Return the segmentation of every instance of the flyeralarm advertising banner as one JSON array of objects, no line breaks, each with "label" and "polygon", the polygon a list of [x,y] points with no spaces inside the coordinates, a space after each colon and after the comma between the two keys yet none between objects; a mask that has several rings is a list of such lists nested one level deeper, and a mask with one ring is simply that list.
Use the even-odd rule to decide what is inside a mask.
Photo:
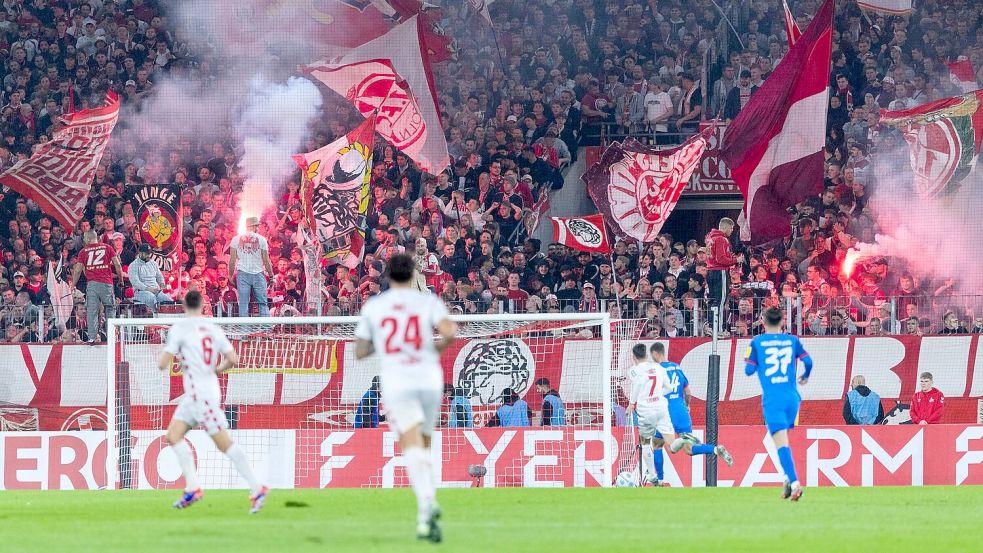
[{"label": "flyeralarm advertising banner", "polygon": [[[950,425],[800,427],[790,434],[799,476],[807,486],[899,486],[983,484],[983,426]],[[475,487],[480,484],[468,475],[468,465],[482,465],[488,470],[481,487],[594,487],[602,485],[604,432],[598,428],[518,428],[446,429],[435,433],[433,447],[437,482],[440,487]],[[258,475],[275,488],[403,487],[409,485],[394,433],[383,429],[323,431],[303,430],[233,431],[233,438],[244,448]],[[0,489],[95,489],[107,486],[107,445],[105,432],[79,431],[75,432],[0,432]],[[725,443],[735,458],[734,467],[719,465],[719,487],[779,486],[783,479],[776,452],[764,426],[725,426],[720,428],[721,443]],[[132,487],[142,489],[176,489],[184,486],[177,460],[167,446],[163,432],[134,432],[128,471]],[[211,489],[244,487],[228,460],[217,451],[204,431],[194,431],[188,436],[202,485]],[[704,456],[666,455],[666,481],[676,487],[704,486]],[[609,436],[615,452],[634,452],[633,429],[615,428]]]}]

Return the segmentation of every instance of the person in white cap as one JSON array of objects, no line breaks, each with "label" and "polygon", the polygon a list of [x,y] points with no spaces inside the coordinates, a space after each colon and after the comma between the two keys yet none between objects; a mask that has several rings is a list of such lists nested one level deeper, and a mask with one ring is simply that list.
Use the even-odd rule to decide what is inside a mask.
[{"label": "person in white cap", "polygon": [[269,317],[268,293],[268,282],[267,273],[271,277],[274,273],[269,254],[269,247],[266,238],[256,232],[259,225],[259,217],[252,216],[247,218],[245,224],[247,230],[233,238],[230,245],[230,258],[228,263],[229,279],[235,280],[237,287],[239,307],[239,316],[249,316],[249,299],[254,296],[259,306],[260,317]]}]

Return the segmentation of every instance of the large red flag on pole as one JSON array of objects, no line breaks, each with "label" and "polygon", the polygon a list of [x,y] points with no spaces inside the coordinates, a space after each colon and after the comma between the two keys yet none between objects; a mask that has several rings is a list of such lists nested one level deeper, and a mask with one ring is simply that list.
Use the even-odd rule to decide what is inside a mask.
[{"label": "large red flag on pole", "polygon": [[797,24],[786,0],[783,0],[784,17],[788,43],[790,48],[798,41],[802,34],[802,33]]},{"label": "large red flag on pole", "polygon": [[553,241],[580,251],[606,254],[612,252],[607,235],[602,214],[596,214],[591,216],[581,217],[550,217],[553,227]]},{"label": "large red flag on pole", "polygon": [[422,39],[422,22],[414,16],[382,36],[358,47],[341,52],[338,56],[301,68],[308,74],[347,99],[366,117],[378,111],[377,132],[395,147],[404,152],[425,170],[437,174],[449,165],[449,157],[436,103],[437,96]]},{"label": "large red flag on pole", "polygon": [[732,171],[732,176],[744,195],[745,203],[741,219],[741,238],[757,244],[788,235],[790,231],[790,215],[786,209],[822,191],[828,94],[827,87],[830,60],[833,13],[833,0],[825,0],[809,27],[725,132],[720,154]]}]

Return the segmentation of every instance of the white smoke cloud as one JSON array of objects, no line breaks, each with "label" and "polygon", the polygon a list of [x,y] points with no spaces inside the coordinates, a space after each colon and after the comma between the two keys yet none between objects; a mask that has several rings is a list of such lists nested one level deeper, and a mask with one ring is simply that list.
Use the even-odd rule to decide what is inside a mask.
[{"label": "white smoke cloud", "polygon": [[243,154],[239,162],[241,170],[245,176],[245,187],[241,203],[244,216],[255,215],[272,200],[273,186],[282,181],[297,169],[291,157],[302,144],[309,131],[310,124],[318,115],[322,101],[320,92],[311,81],[297,77],[290,77],[284,84],[269,83],[259,79],[253,81],[237,128],[243,137]]},{"label": "white smoke cloud", "polygon": [[871,195],[872,216],[879,230],[872,244],[858,244],[856,248],[862,257],[889,256],[903,260],[911,274],[928,285],[929,292],[949,277],[956,279],[957,294],[978,295],[983,287],[983,239],[983,170],[978,163],[963,180],[958,190],[950,196],[932,201],[920,199],[912,186],[912,173],[908,156],[907,144],[901,142],[894,150],[880,152],[871,166],[876,184]]}]

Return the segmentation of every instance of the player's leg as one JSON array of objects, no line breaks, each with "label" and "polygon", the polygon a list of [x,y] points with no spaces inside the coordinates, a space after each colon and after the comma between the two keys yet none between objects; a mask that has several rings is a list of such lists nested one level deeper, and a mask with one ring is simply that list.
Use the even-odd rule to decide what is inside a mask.
[{"label": "player's leg", "polygon": [[224,413],[218,404],[213,402],[205,402],[203,406],[204,412],[202,418],[203,424],[218,449],[230,459],[237,471],[246,481],[250,489],[251,513],[256,513],[261,509],[269,492],[268,488],[261,483],[255,474],[244,450],[234,443],[228,430],[228,423]]},{"label": "player's leg", "polygon": [[432,510],[434,506],[435,490],[432,465],[429,448],[429,435],[425,436],[424,431],[427,421],[422,398],[429,402],[429,394],[419,390],[394,390],[383,382],[383,400],[386,406],[388,420],[399,436],[400,449],[405,461],[407,473],[417,502],[417,537],[423,539],[432,539]]},{"label": "player's leg", "polygon": [[797,501],[802,494],[801,486],[798,480],[791,450],[788,441],[788,430],[792,427],[797,411],[797,406],[783,405],[765,406],[764,412],[766,424],[772,437],[780,464],[786,477],[786,481],[783,495],[785,499],[792,498]]},{"label": "player's leg", "polygon": [[185,489],[180,498],[172,504],[175,508],[182,509],[190,506],[203,498],[203,493],[199,484],[191,450],[184,438],[187,433],[196,423],[190,404],[190,398],[186,397],[179,403],[166,434],[166,439],[171,449],[175,453],[185,479]]},{"label": "player's leg", "polygon": [[660,482],[664,480],[664,466],[665,460],[663,451],[664,443],[665,443],[662,434],[656,431],[655,437],[651,444],[653,461],[654,463],[656,479]]}]

